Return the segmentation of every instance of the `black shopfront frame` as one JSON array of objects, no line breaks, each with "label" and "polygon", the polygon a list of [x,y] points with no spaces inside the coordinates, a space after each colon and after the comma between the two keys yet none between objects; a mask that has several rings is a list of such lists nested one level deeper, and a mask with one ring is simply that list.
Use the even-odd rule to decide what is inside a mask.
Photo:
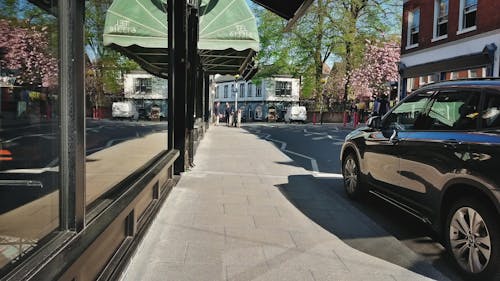
[{"label": "black shopfront frame", "polygon": [[[38,247],[4,276],[0,280],[114,280],[119,276],[127,258],[136,248],[141,237],[156,214],[171,188],[175,184],[173,165],[179,155],[179,151],[170,147],[152,159],[118,184],[105,202],[86,213],[85,164],[86,159],[85,128],[85,92],[84,29],[85,1],[59,0],[57,4],[57,10],[49,10],[57,15],[59,26],[59,60],[60,162],[59,228],[42,240],[43,244]],[[48,10],[49,5],[42,0],[33,2],[37,5]],[[117,241],[113,244],[108,241],[110,237]],[[89,272],[85,268],[94,268]]]}]

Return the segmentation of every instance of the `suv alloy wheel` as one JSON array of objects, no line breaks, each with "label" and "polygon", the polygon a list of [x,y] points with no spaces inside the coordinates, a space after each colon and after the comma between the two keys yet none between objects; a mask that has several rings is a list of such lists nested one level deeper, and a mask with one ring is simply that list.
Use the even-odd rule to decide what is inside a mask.
[{"label": "suv alloy wheel", "polygon": [[344,187],[348,196],[354,199],[358,199],[362,197],[366,194],[366,190],[364,189],[360,174],[358,161],[355,155],[351,151],[346,157],[343,162],[342,168],[342,172],[344,180]]},{"label": "suv alloy wheel", "polygon": [[494,212],[481,203],[477,200],[470,198],[462,198],[453,204],[446,221],[445,236],[445,242],[449,253],[457,266],[465,275],[474,280],[500,280],[500,275],[498,271],[500,264],[500,233],[498,223],[495,219]]}]

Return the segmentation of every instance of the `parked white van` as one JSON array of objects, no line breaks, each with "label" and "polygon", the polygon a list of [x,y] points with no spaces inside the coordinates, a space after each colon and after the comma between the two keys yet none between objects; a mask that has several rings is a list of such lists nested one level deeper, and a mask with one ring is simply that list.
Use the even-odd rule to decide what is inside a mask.
[{"label": "parked white van", "polygon": [[307,118],[307,114],[306,107],[304,106],[290,106],[292,107],[288,107],[285,116],[284,115],[285,122],[289,123],[295,121],[305,122]]},{"label": "parked white van", "polygon": [[133,120],[138,120],[139,116],[139,114],[135,104],[133,101],[123,101],[121,102],[113,102],[112,107],[112,116],[114,119],[117,118],[121,118]]}]

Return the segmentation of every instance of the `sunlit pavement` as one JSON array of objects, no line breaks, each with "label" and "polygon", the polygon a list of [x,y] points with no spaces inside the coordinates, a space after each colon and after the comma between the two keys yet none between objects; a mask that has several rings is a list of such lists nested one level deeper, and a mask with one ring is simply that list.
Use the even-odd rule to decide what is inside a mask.
[{"label": "sunlit pavement", "polygon": [[[405,268],[364,253],[345,244],[331,229],[317,223],[323,219],[331,219],[338,215],[351,214],[348,219],[354,222],[366,224],[366,228],[377,227],[370,219],[340,200],[323,215],[321,209],[325,190],[316,182],[314,169],[307,170],[298,165],[276,145],[266,137],[241,128],[219,126],[210,128],[197,150],[194,168],[182,175],[179,183],[172,191],[122,276],[122,280],[320,280],[447,280],[444,276],[427,263],[421,263],[417,258]],[[329,227],[341,227],[341,224],[333,224]],[[338,177],[331,181],[341,181]],[[383,241],[383,232],[379,232]]]}]

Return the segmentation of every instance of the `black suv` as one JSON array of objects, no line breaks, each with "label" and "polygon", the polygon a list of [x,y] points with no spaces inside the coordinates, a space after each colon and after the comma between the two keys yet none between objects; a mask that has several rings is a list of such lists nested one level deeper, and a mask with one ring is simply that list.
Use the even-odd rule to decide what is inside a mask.
[{"label": "black suv", "polygon": [[482,280],[500,280],[500,80],[494,79],[447,81],[426,86],[412,93],[382,117],[371,117],[366,126],[352,132],[347,136],[342,149],[341,157],[345,188],[349,197],[358,199],[369,192],[408,212],[429,224],[440,236],[457,266],[469,279]]}]

